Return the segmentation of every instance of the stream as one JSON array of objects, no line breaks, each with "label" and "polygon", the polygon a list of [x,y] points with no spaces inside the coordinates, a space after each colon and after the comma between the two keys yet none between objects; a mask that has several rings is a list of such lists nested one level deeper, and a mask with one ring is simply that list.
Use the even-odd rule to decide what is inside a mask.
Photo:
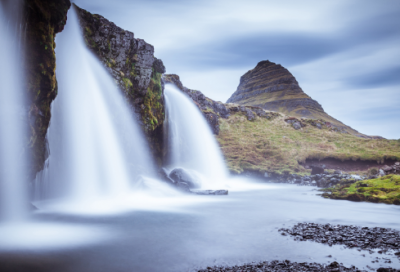
[{"label": "stream", "polygon": [[[297,242],[289,237],[280,235],[278,228],[289,227],[299,222],[309,222],[354,225],[372,227],[384,227],[400,230],[399,206],[322,199],[314,188],[283,184],[259,183],[253,180],[234,178],[228,196],[175,196],[171,198],[154,198],[154,203],[148,198],[139,198],[133,210],[123,210],[119,213],[83,213],[85,214],[41,210],[34,213],[32,221],[84,229],[81,233],[75,229],[66,241],[58,243],[61,237],[57,237],[46,246],[42,239],[38,244],[23,245],[20,250],[13,244],[14,248],[0,249],[0,262],[3,268],[18,271],[193,271],[215,265],[235,265],[253,261],[288,260],[299,262],[314,262],[325,263],[336,261],[347,266],[354,265],[361,269],[387,267],[400,268],[399,259],[394,256],[350,249],[346,249],[342,246],[330,246],[311,242]],[[391,259],[392,263],[386,265],[382,258]],[[140,205],[143,200],[147,205]],[[379,263],[371,263],[378,259]]]}]

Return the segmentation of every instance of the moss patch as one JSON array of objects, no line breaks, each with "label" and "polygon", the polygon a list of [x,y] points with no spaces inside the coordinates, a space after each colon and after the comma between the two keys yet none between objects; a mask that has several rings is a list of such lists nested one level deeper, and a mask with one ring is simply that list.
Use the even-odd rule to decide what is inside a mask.
[{"label": "moss patch", "polygon": [[378,203],[384,203],[391,204],[400,205],[400,175],[388,175],[380,178],[369,180],[359,181],[350,185],[346,185],[340,186],[336,188],[330,188],[323,190],[326,191],[322,196],[326,198],[337,199],[342,199],[354,201],[364,201]]},{"label": "moss patch", "polygon": [[161,74],[154,71],[153,69],[151,80],[146,94],[144,98],[144,113],[142,116],[144,124],[148,127],[149,130],[153,131],[157,126],[163,122],[164,116],[163,111],[164,113],[163,104],[159,102],[161,101],[162,97]]},{"label": "moss patch", "polygon": [[46,135],[51,116],[50,107],[51,103],[57,95],[57,84],[55,71],[56,67],[55,48],[55,34],[62,31],[66,22],[68,9],[70,8],[71,4],[69,0],[52,1],[46,0],[37,0],[33,1],[24,1],[24,18],[26,21],[26,48],[27,46],[26,62],[27,88],[31,105],[29,113],[30,117],[34,122],[30,124],[30,134],[28,146],[31,148],[32,160],[30,175],[33,176],[42,169],[47,156],[46,147]]}]

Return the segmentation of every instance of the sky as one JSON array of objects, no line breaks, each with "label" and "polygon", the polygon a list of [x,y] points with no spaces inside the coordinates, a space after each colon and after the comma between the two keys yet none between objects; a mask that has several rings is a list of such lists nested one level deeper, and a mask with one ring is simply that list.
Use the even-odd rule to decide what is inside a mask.
[{"label": "sky", "polygon": [[178,74],[186,87],[199,90],[212,99],[224,102],[236,91],[241,76],[263,60],[269,60],[285,67],[295,76],[304,92],[319,102],[327,113],[362,133],[369,135],[379,135],[389,139],[400,139],[400,0],[333,0],[329,1],[313,0],[281,0],[277,1],[263,0],[203,0],[199,1],[183,0],[75,0],[77,5],[93,13],[100,14],[122,28],[133,32],[136,38],[141,38],[155,47],[155,56],[163,61],[168,73]]}]

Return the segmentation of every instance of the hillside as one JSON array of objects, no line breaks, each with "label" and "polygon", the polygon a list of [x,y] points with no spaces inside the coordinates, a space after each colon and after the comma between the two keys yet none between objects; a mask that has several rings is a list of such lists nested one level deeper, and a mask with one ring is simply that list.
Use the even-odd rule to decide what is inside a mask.
[{"label": "hillside", "polygon": [[400,159],[400,141],[377,138],[364,138],[349,133],[345,133],[323,119],[298,118],[252,106],[242,106],[238,104],[216,102],[206,97],[199,91],[189,89],[183,86],[177,75],[163,75],[164,83],[172,83],[192,98],[206,117],[212,114],[216,118],[207,118],[216,136],[230,171],[234,173],[241,173],[245,171],[254,171],[259,173],[286,174],[294,173],[303,174],[310,173],[311,166],[318,164],[325,164],[326,169],[341,169],[347,171],[367,171],[371,168],[380,168],[386,163],[390,163]]},{"label": "hillside", "polygon": [[227,103],[236,103],[240,105],[261,107],[266,110],[278,112],[295,117],[302,117],[312,119],[322,119],[330,123],[343,132],[362,136],[362,134],[332,117],[326,113],[320,104],[309,96],[302,90],[294,76],[285,68],[278,64],[268,61],[260,61],[254,69],[250,70],[241,77],[239,85],[237,89],[228,100]]}]

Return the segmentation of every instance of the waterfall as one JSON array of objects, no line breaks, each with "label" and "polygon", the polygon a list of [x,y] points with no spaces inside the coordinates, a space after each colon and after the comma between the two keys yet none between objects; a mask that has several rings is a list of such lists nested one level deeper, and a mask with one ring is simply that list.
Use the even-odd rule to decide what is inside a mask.
[{"label": "waterfall", "polygon": [[74,9],[69,10],[67,24],[63,32],[58,35],[56,40],[57,44],[56,52],[57,62],[58,94],[51,108],[52,117],[47,134],[50,154],[43,171],[37,175],[35,185],[38,199],[63,197],[84,200],[126,194],[142,176],[151,176],[155,171],[147,144],[137,123],[135,114],[129,107],[117,85],[98,59],[89,50],[84,43],[77,15]]},{"label": "waterfall", "polygon": [[168,152],[167,164],[169,169],[180,167],[190,172],[201,180],[201,187],[206,189],[211,188],[220,189],[220,185],[223,185],[227,178],[228,174],[220,149],[212,132],[202,113],[189,97],[171,84],[166,84],[165,89],[166,113],[166,130],[167,139],[166,141]]},{"label": "waterfall", "polygon": [[27,192],[27,157],[26,145],[27,141],[26,136],[27,112],[24,99],[24,75],[22,67],[23,40],[21,36],[23,32],[19,18],[20,14],[19,11],[20,5],[19,1],[2,1],[0,4],[0,116],[0,219],[7,222],[23,220],[26,217],[28,205]]}]

